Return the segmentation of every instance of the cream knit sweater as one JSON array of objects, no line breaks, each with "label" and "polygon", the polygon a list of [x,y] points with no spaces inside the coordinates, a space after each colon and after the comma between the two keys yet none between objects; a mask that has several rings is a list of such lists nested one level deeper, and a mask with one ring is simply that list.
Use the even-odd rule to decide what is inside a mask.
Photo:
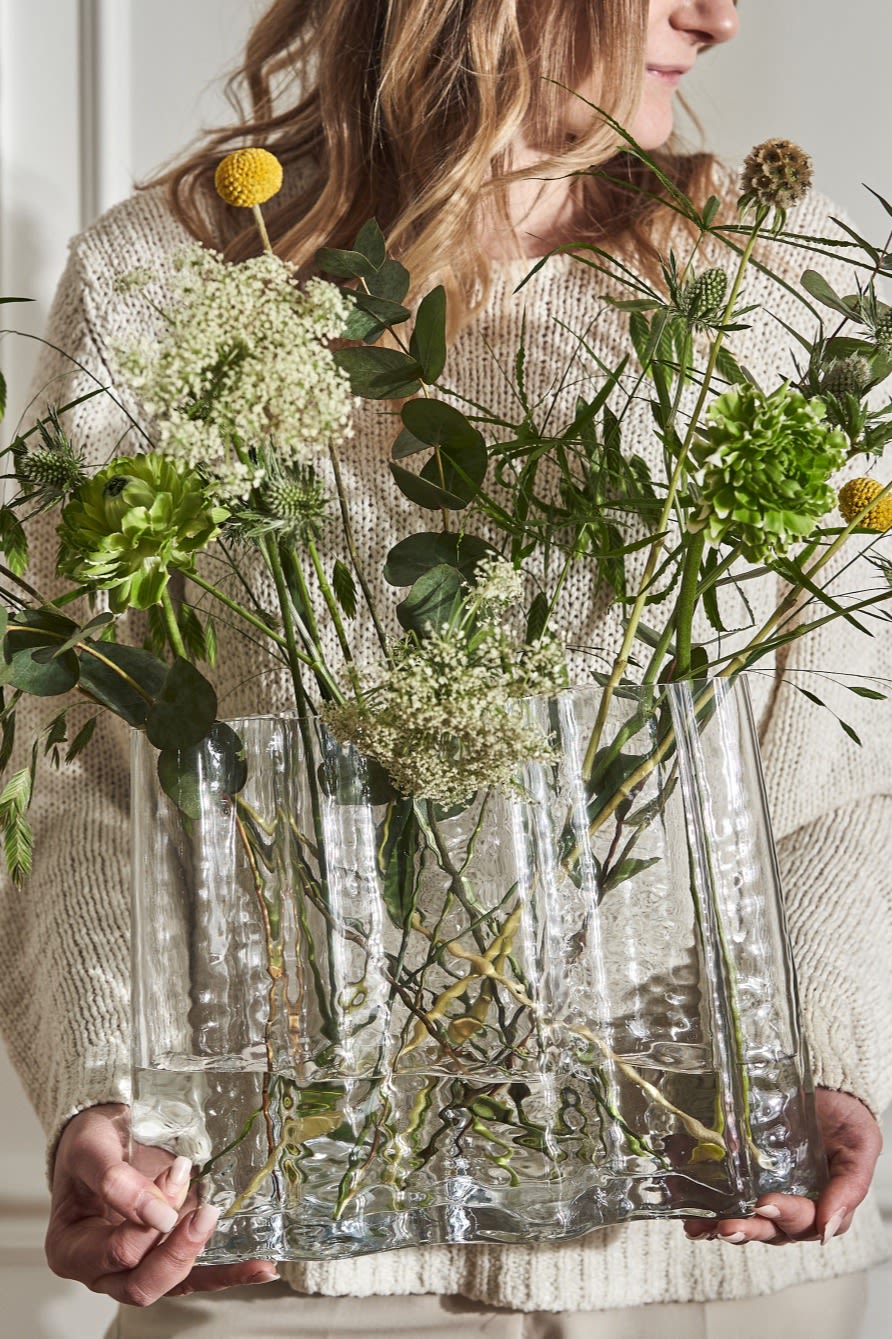
[{"label": "cream knit sweater", "polygon": [[[892,703],[865,702],[810,670],[882,675],[892,668],[892,635],[877,623],[871,639],[839,624],[792,645],[785,675],[816,691],[863,736],[862,750],[849,741],[833,718],[764,668],[754,692],[808,1039],[819,1084],[856,1093],[877,1113],[892,1099],[892,859]],[[107,721],[71,776],[44,777],[37,801],[37,853],[33,878],[23,894],[6,889],[0,952],[0,1010],[10,1050],[53,1146],[66,1119],[92,1103],[129,1100],[128,737]],[[823,1250],[813,1244],[774,1248],[688,1241],[678,1223],[638,1223],[555,1246],[432,1246],[369,1256],[354,1261],[284,1266],[285,1276],[300,1290],[334,1294],[458,1293],[496,1305],[529,1310],[599,1309],[652,1302],[736,1298],[864,1268],[885,1256],[886,1241],[876,1208],[866,1204],[850,1233]],[[518,297],[511,293],[527,267],[500,266],[486,310],[457,341],[446,376],[464,394],[519,420],[507,377],[525,318],[529,396],[571,407],[596,355],[612,366],[629,343],[622,317],[598,302],[606,284],[581,264],[562,257],[550,261]],[[140,266],[165,267],[187,238],[153,190],[116,207],[72,243],[70,259],[53,307],[47,338],[105,384],[113,382],[114,345],[151,335],[154,321],[139,294],[114,291],[114,276]],[[398,492],[385,468],[394,428],[385,405],[362,407],[355,439],[345,451],[347,481],[367,572],[380,572],[382,556],[395,540],[429,524]],[[286,685],[270,673],[258,678],[255,651],[224,633],[218,683],[222,714],[235,715],[286,706]],[[779,322],[759,314],[732,346],[764,385],[793,370],[788,337]],[[573,643],[608,653],[617,646],[618,624],[595,607],[581,577],[568,590],[560,618]],[[70,436],[98,460],[119,449],[128,422],[103,395],[68,414]],[[60,404],[96,384],[48,348],[38,371],[42,398]],[[801,309],[783,289],[753,270],[746,295],[789,323],[801,322]],[[648,407],[643,404],[626,429],[626,447],[657,461]],[[826,230],[826,203],[814,199],[801,208],[794,223],[805,233]],[[33,558],[41,589],[52,588],[52,534]],[[770,260],[795,283],[806,261],[784,250]],[[755,597],[756,619],[777,600],[770,587]],[[379,604],[392,610],[395,595],[380,583]],[[587,337],[587,351],[567,331]]]}]

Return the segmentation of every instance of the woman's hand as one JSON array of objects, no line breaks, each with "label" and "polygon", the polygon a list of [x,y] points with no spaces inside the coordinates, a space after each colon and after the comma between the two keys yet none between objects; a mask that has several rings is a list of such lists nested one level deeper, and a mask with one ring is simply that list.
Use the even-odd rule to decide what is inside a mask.
[{"label": "woman's hand", "polygon": [[789,1241],[821,1240],[825,1244],[848,1230],[856,1210],[867,1194],[882,1146],[882,1135],[876,1120],[860,1100],[847,1093],[818,1088],[816,1095],[817,1112],[829,1165],[829,1179],[817,1202],[798,1196],[770,1194],[760,1198],[753,1217],[723,1220],[719,1223],[702,1220],[687,1220],[684,1228],[689,1237],[726,1240],[739,1245],[752,1240],[781,1245]]},{"label": "woman's hand", "polygon": [[128,1144],[129,1110],[124,1106],[108,1105],[87,1109],[69,1121],[60,1140],[55,1163],[46,1251],[50,1268],[60,1276],[79,1280],[91,1289],[130,1305],[146,1306],[164,1295],[218,1290],[229,1287],[270,1281],[278,1276],[273,1262],[253,1261],[226,1266],[197,1266],[194,1262],[216,1228],[218,1213],[209,1206],[193,1207],[190,1199],[189,1162],[161,1150],[135,1145],[141,1170],[124,1160]]}]

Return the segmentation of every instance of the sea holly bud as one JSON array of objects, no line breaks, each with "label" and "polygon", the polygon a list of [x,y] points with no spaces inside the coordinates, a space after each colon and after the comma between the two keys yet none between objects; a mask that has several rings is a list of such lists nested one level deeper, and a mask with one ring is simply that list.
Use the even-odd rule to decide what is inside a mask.
[{"label": "sea holly bud", "polygon": [[887,311],[877,322],[874,329],[874,334],[877,344],[884,352],[892,353],[892,311]]},{"label": "sea holly bud", "polygon": [[849,394],[860,398],[869,387],[872,379],[872,370],[869,360],[860,354],[856,354],[836,361],[826,370],[821,382],[821,392],[839,397]]},{"label": "sea holly bud", "polygon": [[727,290],[728,277],[724,270],[716,268],[704,272],[685,286],[682,296],[682,308],[686,316],[693,320],[709,320],[717,318],[721,313]]}]

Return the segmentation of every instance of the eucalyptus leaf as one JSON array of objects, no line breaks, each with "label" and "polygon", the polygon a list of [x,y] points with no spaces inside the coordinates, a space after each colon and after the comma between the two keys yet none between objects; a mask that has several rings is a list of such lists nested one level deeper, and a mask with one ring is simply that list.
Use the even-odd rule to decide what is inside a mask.
[{"label": "eucalyptus leaf", "polygon": [[158,754],[157,771],[162,789],[188,818],[197,821],[211,812],[216,812],[229,805],[231,798],[243,789],[248,779],[248,770],[243,743],[235,731],[224,722],[214,722],[205,739],[191,747],[165,749]]},{"label": "eucalyptus leaf", "polygon": [[468,446],[451,445],[439,448],[438,455],[426,463],[420,474],[420,478],[461,500],[461,505],[467,505],[477,497],[487,469],[488,457],[482,437],[475,444]]},{"label": "eucalyptus leaf", "polygon": [[150,705],[160,693],[168,673],[168,665],[142,648],[103,642],[80,652],[80,686],[93,700],[114,712],[132,726],[143,726]]},{"label": "eucalyptus leaf", "polygon": [[409,401],[402,409],[401,416],[404,425],[415,438],[429,446],[441,446],[475,448],[483,443],[483,437],[462,412],[446,402],[432,398],[423,398]]},{"label": "eucalyptus leaf", "polygon": [[354,242],[354,251],[359,253],[366,257],[376,270],[379,270],[386,260],[386,244],[384,235],[376,219],[372,218],[363,225]]},{"label": "eucalyptus leaf", "polygon": [[467,503],[461,497],[446,490],[426,479],[390,462],[390,469],[395,481],[403,494],[418,505],[431,510],[462,510]]},{"label": "eucalyptus leaf", "polygon": [[206,738],[216,716],[217,700],[213,687],[191,663],[181,657],[177,657],[167,674],[155,701],[148,709],[145,720],[146,734],[152,744],[162,750],[190,748]]},{"label": "eucalyptus leaf", "polygon": [[410,344],[410,353],[422,368],[422,379],[428,384],[433,384],[439,379],[445,366],[447,350],[446,341],[446,293],[442,285],[437,285],[420,303]]},{"label": "eucalyptus leaf", "polygon": [[374,274],[367,277],[366,285],[372,295],[390,300],[395,303],[402,303],[408,294],[411,280],[408,270],[401,263],[388,258]]},{"label": "eucalyptus leaf", "polygon": [[420,831],[412,799],[400,799],[391,804],[378,830],[377,863],[382,882],[382,894],[387,911],[395,925],[401,929],[407,928],[415,909],[418,891],[418,879],[415,856]]},{"label": "eucalyptus leaf", "polygon": [[488,542],[474,535],[439,531],[425,532],[410,536],[396,544],[388,553],[383,574],[389,584],[398,587],[410,586],[427,572],[441,565],[451,566],[457,570],[465,582],[470,581],[479,562],[485,557],[495,555],[496,551]]},{"label": "eucalyptus leaf", "polygon": [[328,248],[322,248],[316,252],[316,264],[321,272],[337,278],[354,279],[362,279],[374,274],[376,268],[366,256],[355,250]]},{"label": "eucalyptus leaf", "polygon": [[401,626],[407,630],[413,630],[423,635],[430,625],[437,628],[449,622],[461,603],[463,582],[461,575],[455,567],[442,564],[425,573],[415,582],[405,600],[397,606],[397,616]]},{"label": "eucalyptus leaf", "polygon": [[333,356],[337,365],[348,375],[353,393],[367,399],[402,398],[416,394],[420,388],[421,367],[415,359],[398,350],[374,347],[370,348],[349,348],[336,350]]},{"label": "eucalyptus leaf", "polygon": [[[407,428],[403,428],[397,436],[391,450],[391,459],[400,460],[430,449],[429,444],[414,436]],[[416,403],[414,400],[408,403]]]},{"label": "eucalyptus leaf", "polygon": [[[78,626],[70,620],[48,610],[29,610],[13,616],[9,623],[4,646],[5,662],[0,680],[26,693],[42,697],[55,696],[69,691],[78,684],[79,672],[78,658],[72,650],[55,659],[52,654],[71,634]],[[35,660],[35,654],[49,651],[50,660]]]}]

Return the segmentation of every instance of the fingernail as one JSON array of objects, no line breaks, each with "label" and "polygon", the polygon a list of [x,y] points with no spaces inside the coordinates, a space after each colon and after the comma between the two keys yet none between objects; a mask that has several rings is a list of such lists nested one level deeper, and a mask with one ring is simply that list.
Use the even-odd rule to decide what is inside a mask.
[{"label": "fingernail", "polygon": [[171,1232],[177,1222],[178,1216],[176,1210],[155,1196],[147,1195],[137,1202],[136,1210],[143,1223],[165,1234]]},{"label": "fingernail", "polygon": [[281,1280],[281,1275],[276,1272],[260,1272],[249,1277],[248,1283],[254,1285],[260,1285]]},{"label": "fingernail", "polygon": [[720,1235],[720,1239],[731,1244],[741,1244],[747,1240],[746,1234],[739,1231],[729,1235]]},{"label": "fingernail", "polygon": [[775,1220],[781,1216],[781,1211],[778,1207],[768,1204],[761,1206],[756,1206],[754,1210],[755,1214],[766,1219]]},{"label": "fingernail", "polygon": [[192,1160],[184,1156],[178,1156],[168,1170],[167,1176],[169,1184],[173,1187],[178,1189],[183,1187],[188,1182],[192,1168]]},{"label": "fingernail", "polygon": [[847,1209],[843,1208],[832,1215],[826,1224],[822,1236],[822,1245],[826,1246],[830,1241],[838,1232],[847,1213]]},{"label": "fingernail", "polygon": [[214,1205],[205,1204],[195,1211],[191,1218],[188,1231],[191,1238],[197,1241],[207,1238],[216,1226],[220,1215],[220,1209]]}]

